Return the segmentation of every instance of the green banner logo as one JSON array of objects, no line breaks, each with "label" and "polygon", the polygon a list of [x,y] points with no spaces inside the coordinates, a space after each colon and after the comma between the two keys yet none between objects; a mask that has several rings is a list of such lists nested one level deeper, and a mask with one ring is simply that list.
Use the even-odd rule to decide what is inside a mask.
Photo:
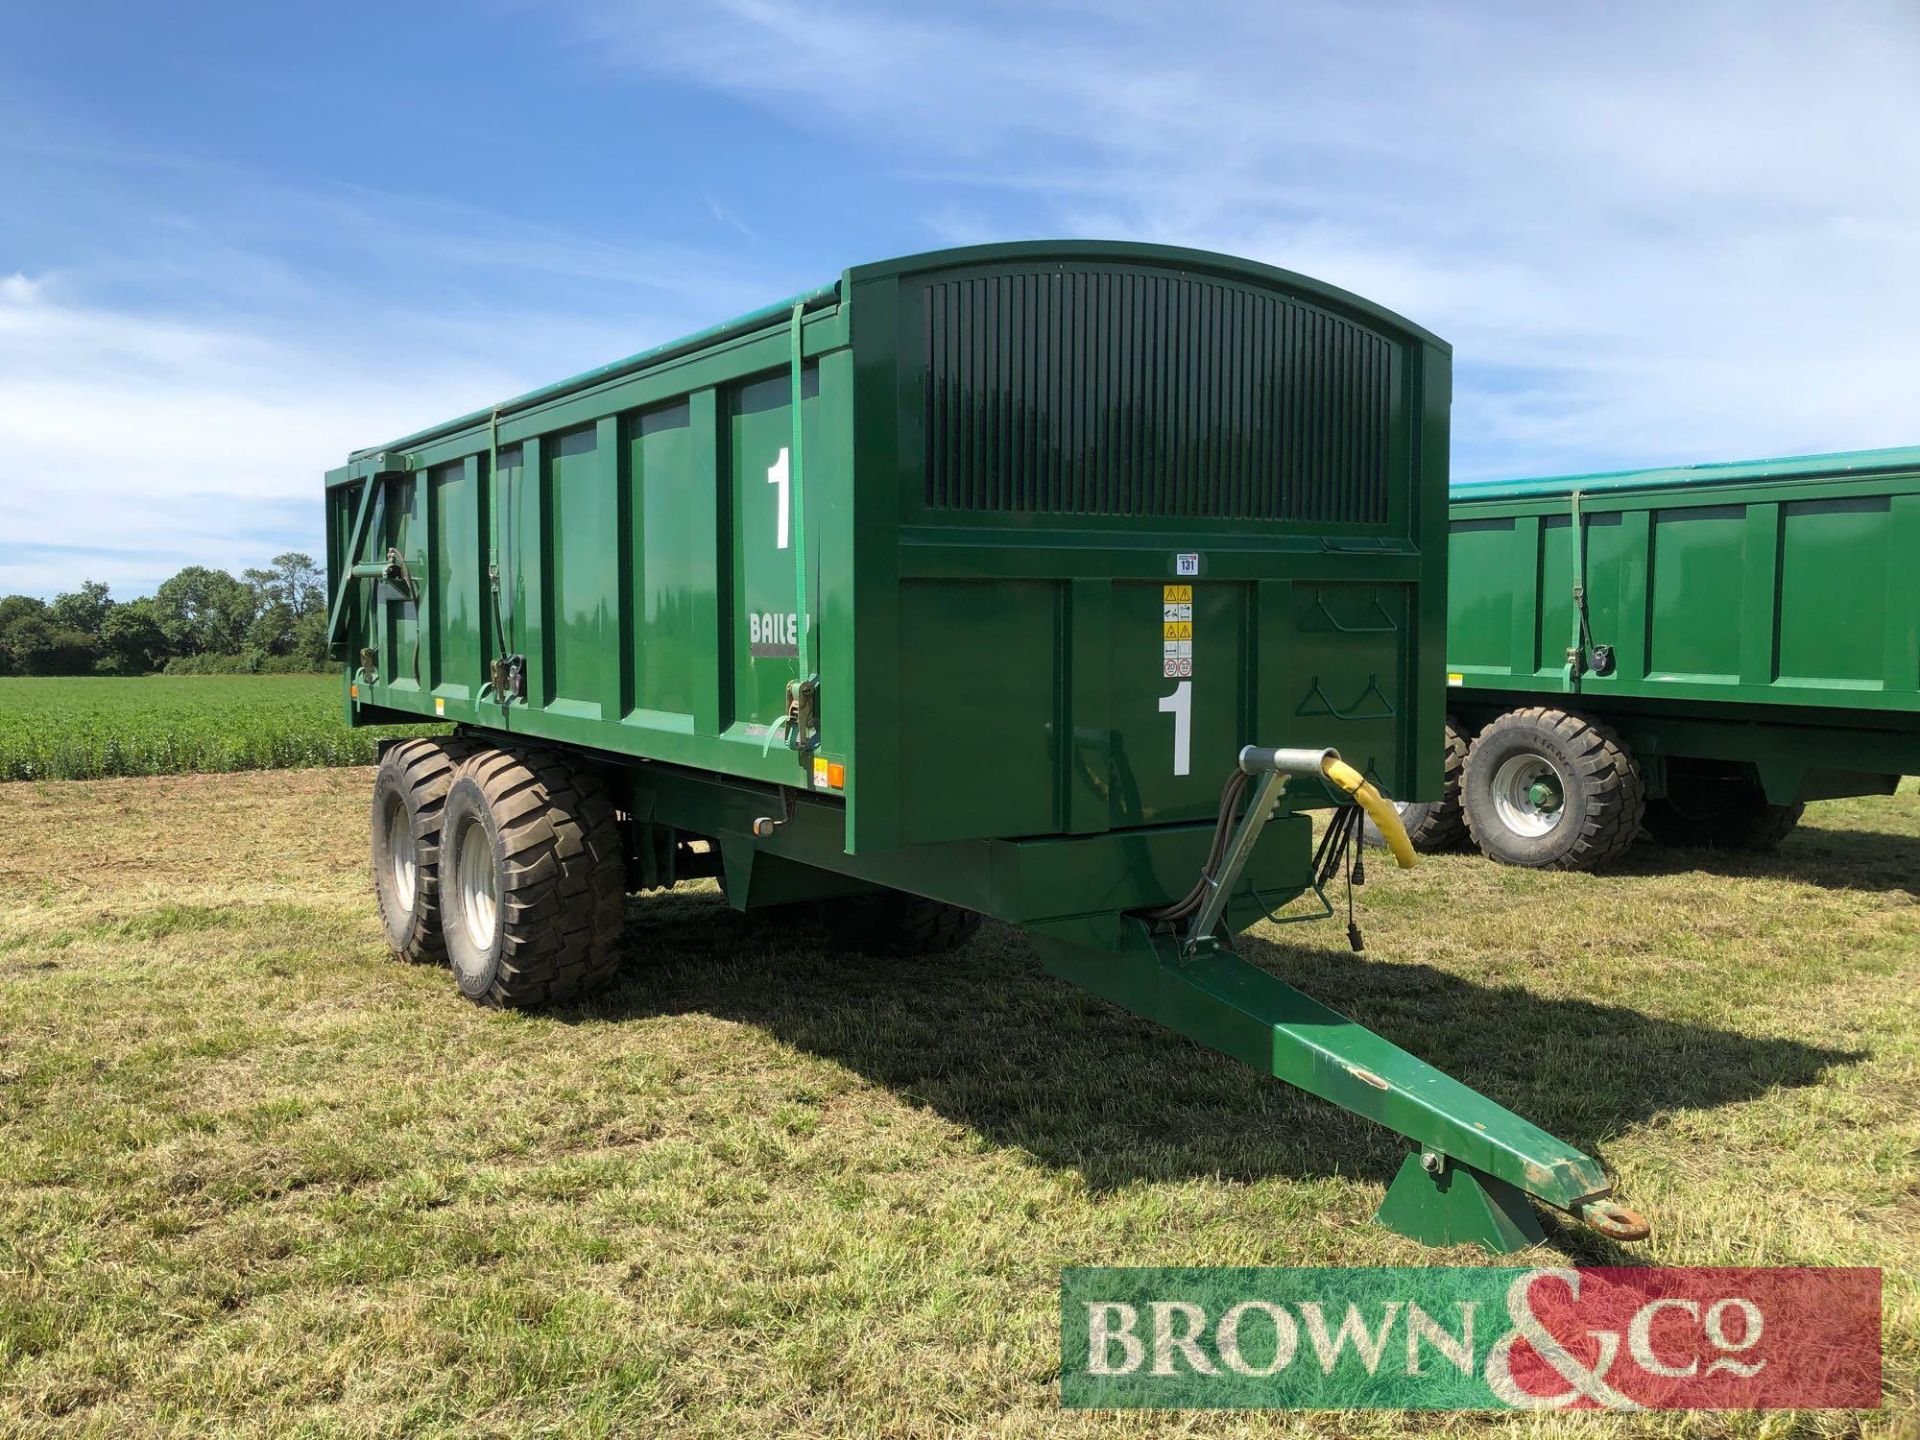
[{"label": "green banner logo", "polygon": [[1881,1394],[1880,1272],[1866,1268],[1434,1268],[1341,1269],[1068,1269],[1062,1277],[1062,1403],[1068,1408],[1605,1409],[1875,1407]]}]

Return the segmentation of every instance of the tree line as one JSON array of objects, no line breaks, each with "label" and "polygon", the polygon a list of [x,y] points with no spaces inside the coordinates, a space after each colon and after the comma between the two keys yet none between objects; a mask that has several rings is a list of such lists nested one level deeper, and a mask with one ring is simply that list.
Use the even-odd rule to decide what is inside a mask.
[{"label": "tree line", "polygon": [[90,581],[49,601],[22,595],[0,597],[0,675],[138,675],[150,673],[239,673],[316,671],[327,669],[325,577],[308,554],[290,551],[274,558],[267,569],[246,569],[238,579],[225,570],[189,565],[161,584],[151,596],[116,602],[105,583]]}]

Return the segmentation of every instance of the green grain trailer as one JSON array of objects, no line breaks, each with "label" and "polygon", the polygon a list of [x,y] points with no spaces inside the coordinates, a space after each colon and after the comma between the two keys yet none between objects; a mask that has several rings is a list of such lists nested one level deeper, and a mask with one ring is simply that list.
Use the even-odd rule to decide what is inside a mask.
[{"label": "green grain trailer", "polygon": [[356,725],[443,718],[455,736],[390,747],[376,779],[371,832],[376,888],[391,942],[402,956],[449,961],[463,993],[484,1003],[535,1004],[587,993],[617,964],[625,893],[717,873],[736,908],[813,902],[850,944],[924,954],[961,940],[982,913],[1025,928],[1050,971],[1404,1134],[1415,1144],[1380,1213],[1406,1234],[1511,1248],[1541,1235],[1528,1193],[1622,1239],[1645,1233],[1593,1161],[1245,961],[1231,938],[1268,910],[1325,885],[1307,812],[1353,795],[1399,827],[1378,792],[1438,789],[1442,647],[1449,351],[1441,341],[1361,299],[1296,275],[1227,257],[1147,246],[1074,243],[988,246],[853,268],[830,287],[355,456],[327,477],[330,630]]},{"label": "green grain trailer", "polygon": [[1486,855],[1515,864],[1587,869],[1617,856],[1645,829],[1664,843],[1767,849],[1788,834],[1808,800],[1893,792],[1902,774],[1920,773],[1920,449],[1907,448],[1662,470],[1454,486],[1451,500],[1448,763],[1439,801],[1402,808],[1415,844],[1430,849],[1470,834]]}]

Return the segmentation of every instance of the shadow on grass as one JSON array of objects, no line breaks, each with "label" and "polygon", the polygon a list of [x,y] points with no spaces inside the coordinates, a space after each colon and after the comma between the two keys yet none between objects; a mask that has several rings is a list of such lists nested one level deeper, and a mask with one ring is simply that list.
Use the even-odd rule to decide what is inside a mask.
[{"label": "shadow on grass", "polygon": [[[580,1018],[701,1013],[754,1025],[799,1049],[828,1058],[1000,1144],[1016,1146],[1046,1164],[1078,1171],[1095,1190],[1202,1175],[1249,1181],[1277,1173],[1389,1179],[1406,1151],[1401,1138],[1044,974],[1021,933],[990,920],[975,939],[954,954],[914,962],[837,954],[806,920],[740,916],[712,897],[665,896],[630,905],[628,977]],[[1482,986],[1425,966],[1246,940],[1247,956],[1572,1144],[1593,1153],[1624,1128],[1670,1110],[1708,1108],[1750,1100],[1776,1087],[1812,1084],[1829,1068],[1865,1055],[1650,1017],[1632,1009]]]},{"label": "shadow on grass", "polygon": [[[1601,873],[1622,876],[1662,876],[1696,873],[1724,877],[1788,880],[1836,890],[1901,891],[1920,896],[1920,838],[1875,831],[1833,829],[1803,825],[1795,830],[1776,852],[1760,853],[1730,849],[1665,845],[1644,836],[1623,859],[1611,864]],[[1444,853],[1477,857],[1470,843],[1447,846]]]},{"label": "shadow on grass", "polygon": [[1802,824],[1772,853],[1660,845],[1643,839],[1612,872],[1620,874],[1665,875],[1696,872],[1729,877],[1784,879],[1836,890],[1901,891],[1920,896],[1920,838],[1874,831],[1830,829]]}]

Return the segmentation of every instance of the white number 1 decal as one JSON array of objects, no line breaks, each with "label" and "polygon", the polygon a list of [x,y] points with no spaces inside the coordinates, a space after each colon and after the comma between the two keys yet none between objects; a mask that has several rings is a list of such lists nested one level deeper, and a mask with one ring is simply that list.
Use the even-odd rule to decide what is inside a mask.
[{"label": "white number 1 decal", "polygon": [[782,550],[789,548],[790,504],[788,449],[784,447],[779,452],[776,461],[768,468],[767,483],[779,487],[776,536],[776,548]]},{"label": "white number 1 decal", "polygon": [[1158,701],[1158,708],[1161,713],[1170,713],[1174,716],[1173,773],[1177,776],[1187,776],[1190,772],[1191,728],[1191,681],[1183,680],[1178,683],[1174,692]]}]

